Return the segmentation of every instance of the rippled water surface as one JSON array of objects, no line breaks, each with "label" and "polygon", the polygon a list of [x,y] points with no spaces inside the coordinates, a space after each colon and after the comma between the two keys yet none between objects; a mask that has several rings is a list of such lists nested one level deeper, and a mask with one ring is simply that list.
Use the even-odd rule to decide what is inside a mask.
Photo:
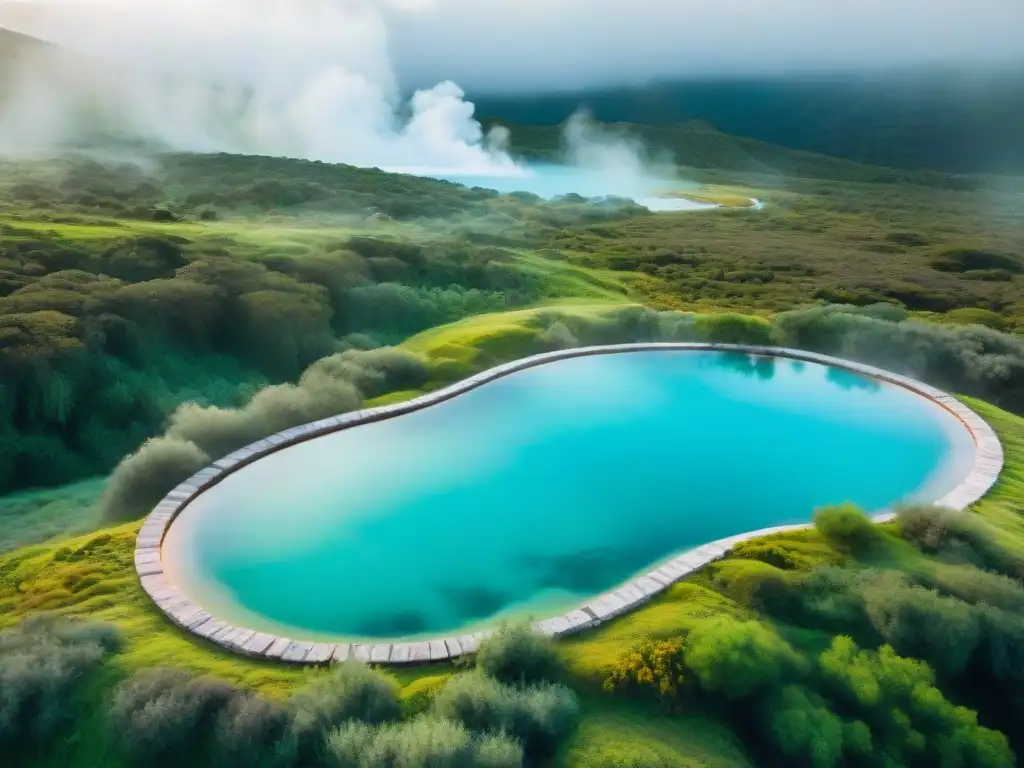
[{"label": "rippled water surface", "polygon": [[299,638],[410,636],[447,633],[504,616],[547,615],[571,607],[673,553],[719,538],[766,526],[807,521],[819,505],[852,501],[874,511],[904,498],[936,499],[962,480],[971,455],[968,433],[946,411],[906,390],[824,366],[717,352],[656,351],[573,358],[526,369],[424,410],[326,435],[270,455],[226,478],[189,505],[172,525],[163,548],[169,577],[204,608],[234,623]]}]

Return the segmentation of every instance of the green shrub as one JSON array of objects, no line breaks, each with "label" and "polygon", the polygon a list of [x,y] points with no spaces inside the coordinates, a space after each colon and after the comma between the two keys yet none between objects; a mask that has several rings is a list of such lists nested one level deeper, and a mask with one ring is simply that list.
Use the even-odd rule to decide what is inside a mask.
[{"label": "green shrub", "polygon": [[683,649],[683,638],[671,638],[664,640],[648,640],[641,643],[618,660],[603,682],[603,688],[610,692],[621,690],[639,692],[647,692],[670,706],[679,694],[687,675]]},{"label": "green shrub", "polygon": [[88,675],[99,668],[107,655],[120,647],[121,639],[116,629],[108,624],[90,623],[42,614],[27,618],[13,628],[0,632],[0,751],[11,757],[47,745],[80,714],[80,704],[74,697]]},{"label": "green shrub", "polygon": [[958,561],[965,560],[981,568],[997,572],[1017,580],[1024,578],[1024,557],[1001,543],[990,525],[979,517],[968,512],[963,513],[928,505],[913,505],[897,510],[897,521],[901,534],[923,551]]},{"label": "green shrub", "polygon": [[281,703],[212,678],[194,677],[182,670],[152,669],[140,671],[121,683],[115,690],[109,716],[109,724],[114,741],[127,765],[149,768],[183,765],[242,768],[295,768],[322,764],[325,753],[326,732],[319,712]]},{"label": "green shrub", "polygon": [[556,321],[551,324],[541,335],[541,339],[544,345],[552,349],[569,349],[580,346],[580,342],[564,322]]},{"label": "green shrub", "polygon": [[422,716],[411,721],[387,725],[378,728],[352,721],[331,733],[328,742],[328,749],[333,765],[339,768],[392,768],[397,765],[406,768],[517,768],[522,765],[523,756],[521,746],[509,737],[499,734],[472,734],[460,724],[436,717]]},{"label": "green shrub", "polygon": [[391,349],[352,350],[317,361],[306,370],[296,385],[282,384],[260,390],[245,407],[237,409],[203,407],[193,403],[184,404],[173,414],[167,435],[194,443],[209,455],[218,458],[276,432],[360,408],[364,398],[371,398],[392,390],[416,389],[426,382],[427,370],[422,359],[402,351]]},{"label": "green shrub", "polygon": [[528,625],[504,627],[482,643],[477,655],[477,665],[486,674],[502,682],[510,684],[522,684],[546,681],[556,682],[563,674],[563,667],[557,651],[551,639],[535,631]]},{"label": "green shrub", "polygon": [[944,597],[933,591],[915,586],[895,587],[890,583],[866,586],[862,591],[868,617],[879,634],[900,654],[926,660],[935,668],[945,673],[956,674],[962,672],[968,665],[980,640],[981,630],[977,615],[968,604],[954,598]]},{"label": "green shrub", "polygon": [[265,697],[249,693],[242,693],[233,697],[220,713],[215,726],[215,735],[210,756],[211,764],[229,766],[236,768],[289,768],[299,761],[302,745],[301,735],[295,724],[292,711],[280,703]]},{"label": "green shrub", "polygon": [[579,705],[575,695],[565,686],[547,683],[523,687],[506,685],[478,672],[457,674],[435,696],[434,709],[437,715],[458,722],[473,732],[503,732],[521,741],[527,756],[549,756],[574,727],[579,711]]},{"label": "green shrub", "polygon": [[1005,768],[1014,764],[1008,741],[1002,733],[980,726],[975,712],[950,703],[935,686],[935,675],[926,662],[899,656],[889,645],[875,651],[860,650],[849,637],[836,637],[828,650],[819,656],[818,667],[825,688],[871,729],[873,753],[880,764],[927,768],[938,765],[955,765],[976,768]]},{"label": "green shrub", "polygon": [[961,514],[956,511],[930,505],[909,505],[897,509],[896,522],[901,535],[924,552],[934,553],[942,546],[954,525],[954,516]]},{"label": "green shrub", "polygon": [[1018,581],[1003,575],[991,573],[969,565],[948,565],[936,564],[935,568],[918,576],[917,580],[924,586],[935,590],[941,594],[954,597],[972,605],[984,604],[1004,610],[1017,612],[1024,611],[1024,586]]},{"label": "green shrub", "polygon": [[375,672],[365,665],[351,660],[337,666],[328,677],[318,680],[292,697],[292,705],[310,715],[325,729],[337,727],[350,720],[356,720],[371,724],[377,724],[397,719],[401,716],[397,685],[394,681]]},{"label": "green shrub", "polygon": [[331,764],[337,768],[360,768],[364,765],[377,733],[374,727],[365,723],[353,720],[345,723],[329,734],[327,744],[327,752],[331,759]]},{"label": "green shrub", "polygon": [[708,341],[720,343],[763,345],[772,344],[772,327],[770,322],[760,317],[728,313],[711,315],[702,315],[697,317],[696,321],[698,332]]},{"label": "green shrub", "polygon": [[787,574],[775,566],[758,560],[731,558],[710,564],[706,571],[707,576],[714,589],[743,605],[753,608],[759,608],[786,587]]},{"label": "green shrub", "polygon": [[141,671],[119,685],[115,692],[109,718],[112,732],[131,765],[146,766],[174,766],[187,763],[199,756],[204,747],[208,748],[212,734],[221,714],[240,692],[228,684],[209,679],[193,678],[182,670],[155,669]]},{"label": "green shrub", "polygon": [[700,623],[686,636],[684,648],[686,664],[704,690],[731,700],[745,699],[761,692],[798,673],[801,667],[800,658],[787,642],[772,631],[756,621],[739,621],[724,619]]},{"label": "green shrub", "polygon": [[145,514],[178,484],[210,463],[211,457],[193,443],[173,437],[161,437],[148,440],[135,452],[122,461],[110,476],[99,503],[104,519],[115,522],[135,519]]},{"label": "green shrub", "polygon": [[[769,743],[789,761],[815,768],[833,768],[843,761],[845,728],[842,720],[829,710],[825,702],[811,692],[795,685],[787,685],[777,694],[767,699],[764,706],[764,716]],[[857,751],[864,755],[870,755],[870,733],[862,722],[851,728],[861,741],[867,741]]]},{"label": "green shrub", "polygon": [[839,549],[855,552],[864,551],[879,541],[881,536],[879,530],[865,513],[852,504],[821,508],[814,513],[814,525],[824,538]]}]

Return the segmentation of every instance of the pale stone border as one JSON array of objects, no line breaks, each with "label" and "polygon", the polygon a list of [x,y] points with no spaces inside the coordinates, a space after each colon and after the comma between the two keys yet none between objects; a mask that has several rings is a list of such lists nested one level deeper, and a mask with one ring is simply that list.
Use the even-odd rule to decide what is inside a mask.
[{"label": "pale stone border", "polygon": [[[1000,441],[988,424],[954,397],[921,382],[870,366],[815,353],[783,348],[705,343],[642,343],[579,348],[536,355],[492,368],[442,389],[402,403],[358,411],[285,430],[233,452],[179,484],[149,513],[136,540],[135,565],[143,588],[173,623],[226,649],[253,657],[295,663],[320,664],[352,658],[374,664],[405,664],[445,660],[473,653],[491,631],[417,642],[358,644],[297,641],[231,625],[210,615],[168,581],[161,563],[161,543],[172,520],[190,501],[234,471],[282,448],[342,429],[416,411],[451,398],[516,371],[567,358],[633,351],[710,351],[739,353],[817,363],[858,373],[911,390],[950,411],[966,426],[975,444],[972,469],[956,488],[935,503],[960,511],[978,500],[995,484],[1004,463]],[[643,604],[675,582],[719,558],[740,542],[770,534],[807,528],[812,524],[797,524],[760,529],[715,541],[674,556],[649,572],[593,598],[575,610],[534,624],[535,629],[549,636],[567,635],[598,625]],[[873,517],[880,522],[894,517],[889,510]]]}]

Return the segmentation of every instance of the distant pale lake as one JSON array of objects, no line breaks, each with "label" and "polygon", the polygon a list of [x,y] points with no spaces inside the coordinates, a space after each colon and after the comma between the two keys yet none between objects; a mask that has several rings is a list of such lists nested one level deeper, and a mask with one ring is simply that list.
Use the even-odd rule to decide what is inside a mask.
[{"label": "distant pale lake", "polygon": [[617,584],[672,554],[710,541],[762,527],[809,521],[816,507],[850,501],[876,511],[901,500],[937,500],[961,481],[972,456],[969,433],[948,412],[906,389],[822,365],[720,352],[634,351],[556,361],[523,370],[419,411],[321,436],[261,458],[197,497],[172,524],[163,546],[169,580],[219,619],[297,639],[388,638],[449,634],[506,617],[549,617]]},{"label": "distant pale lake", "polygon": [[679,181],[639,178],[633,175],[550,164],[531,165],[526,176],[502,175],[491,176],[432,173],[427,175],[469,186],[492,189],[502,193],[527,192],[549,200],[561,196],[576,194],[588,198],[620,197],[629,199],[654,211],[694,211],[715,208],[712,204],[697,202],[678,197],[664,197],[664,192],[679,188]]}]

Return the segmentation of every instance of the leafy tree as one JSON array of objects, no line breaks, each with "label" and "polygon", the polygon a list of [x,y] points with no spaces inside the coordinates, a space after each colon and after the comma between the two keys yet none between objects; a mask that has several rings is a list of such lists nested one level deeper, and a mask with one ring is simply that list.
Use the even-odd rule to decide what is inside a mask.
[{"label": "leafy tree", "polygon": [[975,712],[949,703],[935,685],[934,673],[925,662],[899,656],[891,646],[883,646],[878,652],[859,649],[850,638],[839,636],[819,658],[819,669],[826,687],[841,703],[855,711],[870,726],[877,755],[898,763],[913,766],[958,765],[990,768],[1013,765],[1013,761],[1008,742],[1003,734],[980,726]]},{"label": "leafy tree", "polygon": [[830,768],[842,764],[845,747],[844,743],[848,738],[857,753],[867,756],[871,751],[870,733],[863,723],[845,723],[829,710],[822,698],[796,685],[788,685],[766,700],[764,712],[769,740],[776,749],[788,759],[813,768]]},{"label": "leafy tree", "polygon": [[720,620],[703,622],[690,631],[685,640],[685,663],[704,690],[734,700],[743,699],[760,693],[798,672],[801,666],[800,657],[782,638],[757,621]]}]

